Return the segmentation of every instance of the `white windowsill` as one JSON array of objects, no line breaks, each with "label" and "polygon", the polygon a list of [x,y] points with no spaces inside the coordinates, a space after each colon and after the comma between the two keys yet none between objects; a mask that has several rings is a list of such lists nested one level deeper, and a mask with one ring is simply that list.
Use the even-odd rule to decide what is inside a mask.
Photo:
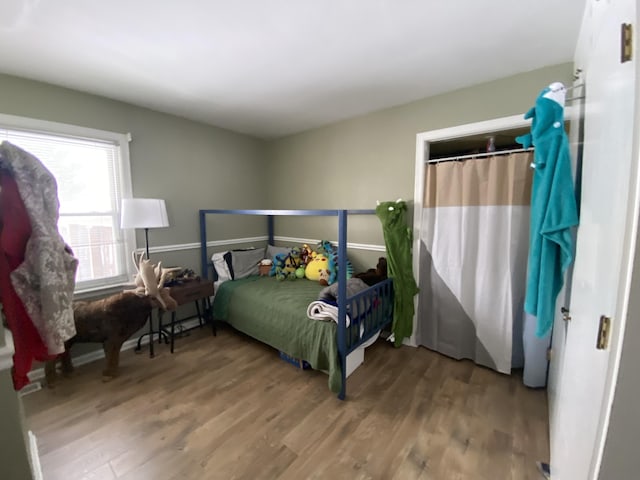
[{"label": "white windowsill", "polygon": [[87,289],[77,290],[74,293],[74,300],[82,300],[108,296],[113,294],[122,292],[124,290],[131,289],[135,289],[135,284],[131,283],[124,283],[122,284],[90,288]]}]

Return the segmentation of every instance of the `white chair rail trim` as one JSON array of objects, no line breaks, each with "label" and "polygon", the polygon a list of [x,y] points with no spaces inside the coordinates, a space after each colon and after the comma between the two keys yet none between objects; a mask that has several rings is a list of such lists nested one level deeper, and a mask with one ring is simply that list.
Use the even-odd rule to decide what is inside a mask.
[{"label": "white chair rail trim", "polygon": [[[266,236],[247,237],[222,240],[207,241],[207,247],[217,247],[229,245],[248,244],[259,242],[266,242],[269,238]],[[200,249],[200,243],[192,243],[178,244],[150,247],[150,253],[157,253],[196,249]],[[305,244],[313,245],[317,244],[320,240],[316,239],[281,236],[274,236],[274,240],[285,243]],[[385,245],[356,243],[348,242],[346,248],[353,249],[386,252]],[[334,244],[338,243],[335,241],[330,241]]]}]

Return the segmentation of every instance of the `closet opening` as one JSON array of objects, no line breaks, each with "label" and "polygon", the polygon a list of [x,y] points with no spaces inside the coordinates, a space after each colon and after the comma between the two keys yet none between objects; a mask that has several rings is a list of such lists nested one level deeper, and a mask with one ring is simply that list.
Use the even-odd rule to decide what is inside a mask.
[{"label": "closet opening", "polygon": [[512,150],[518,150],[523,147],[515,141],[515,137],[529,133],[529,127],[520,127],[499,131],[476,134],[463,137],[446,140],[430,142],[428,161],[452,159],[453,160],[463,157],[488,154],[499,154],[502,152]]},{"label": "closet opening", "polygon": [[[547,352],[551,337],[536,338],[534,328],[536,319],[525,314],[524,307],[529,242],[530,204],[533,173],[533,149],[525,149],[515,139],[530,132],[532,122],[519,115],[419,134],[417,139],[414,226],[414,270],[421,290],[417,298],[413,342],[456,359],[468,359],[501,373],[509,374],[514,370],[522,370],[524,385],[537,388],[546,386],[548,365]],[[570,128],[567,120],[564,131]]]}]

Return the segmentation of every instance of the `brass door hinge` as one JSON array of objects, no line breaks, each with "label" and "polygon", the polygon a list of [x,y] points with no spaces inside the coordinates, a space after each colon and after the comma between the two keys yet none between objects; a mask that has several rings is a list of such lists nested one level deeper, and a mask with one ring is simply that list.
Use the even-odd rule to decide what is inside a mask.
[{"label": "brass door hinge", "polygon": [[596,346],[597,349],[602,350],[606,349],[608,347],[609,339],[610,335],[611,321],[610,317],[603,315],[600,318],[598,334]]},{"label": "brass door hinge", "polygon": [[632,47],[633,39],[632,26],[631,24],[623,23],[621,26],[621,64],[632,60]]}]

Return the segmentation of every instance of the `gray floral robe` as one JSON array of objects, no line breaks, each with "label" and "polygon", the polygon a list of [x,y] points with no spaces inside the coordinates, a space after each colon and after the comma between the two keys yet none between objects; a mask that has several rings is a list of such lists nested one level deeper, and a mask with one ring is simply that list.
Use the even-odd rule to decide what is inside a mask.
[{"label": "gray floral robe", "polygon": [[58,231],[59,205],[56,180],[36,157],[6,141],[0,145],[0,168],[11,173],[16,181],[22,200],[27,210],[31,224],[32,232],[26,247],[25,260],[11,274],[11,280],[17,294],[22,301],[50,354],[54,355],[64,351],[64,342],[76,334],[72,306],[78,260],[74,257]]}]

